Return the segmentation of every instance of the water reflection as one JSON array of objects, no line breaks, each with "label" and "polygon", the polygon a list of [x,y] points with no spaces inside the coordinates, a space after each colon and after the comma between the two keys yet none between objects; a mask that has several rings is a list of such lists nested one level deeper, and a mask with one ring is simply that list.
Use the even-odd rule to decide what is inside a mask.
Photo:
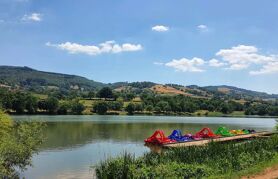
[{"label": "water reflection", "polygon": [[[84,121],[86,122],[47,122],[47,127],[45,131],[45,136],[47,136],[47,140],[42,147],[44,149],[61,149],[70,148],[90,143],[95,143],[101,141],[112,141],[116,143],[126,142],[137,143],[143,143],[143,140],[152,134],[155,130],[160,129],[164,130],[166,135],[170,134],[173,129],[181,129],[185,133],[194,133],[204,127],[209,127],[214,130],[218,128],[220,124],[205,124],[171,123],[99,123]],[[273,128],[266,126],[262,126],[238,124],[230,124],[227,126],[231,129],[254,128],[258,130],[270,130]]]},{"label": "water reflection", "polygon": [[[94,116],[12,116],[16,120],[44,121],[47,125],[44,132],[47,139],[41,148],[41,152],[37,155],[33,157],[34,168],[30,168],[21,175],[29,179],[36,178],[92,178],[92,172],[90,172],[90,166],[94,165],[98,162],[106,158],[119,155],[125,151],[133,153],[137,156],[141,155],[145,152],[151,150],[145,146],[143,140],[152,134],[155,130],[160,129],[164,130],[166,135],[169,135],[173,129],[180,129],[185,133],[194,133],[204,127],[209,127],[215,130],[220,124],[232,129],[252,128],[259,131],[266,130],[272,130],[275,125],[275,119],[254,119],[250,118],[246,119],[234,118],[210,118],[188,117],[137,116]],[[161,149],[153,147],[151,149],[156,151]]]}]

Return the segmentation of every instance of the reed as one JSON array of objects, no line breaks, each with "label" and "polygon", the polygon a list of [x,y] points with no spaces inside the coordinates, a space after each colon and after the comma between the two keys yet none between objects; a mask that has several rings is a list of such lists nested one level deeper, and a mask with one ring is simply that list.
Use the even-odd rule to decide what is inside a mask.
[{"label": "reed", "polygon": [[176,148],[170,149],[161,154],[150,152],[143,155],[142,157],[136,158],[132,155],[127,153],[117,158],[112,158],[102,162],[96,166],[96,173],[98,178],[200,178],[221,175],[245,170],[255,165],[263,162],[270,161],[277,155],[278,136],[274,134],[271,138],[257,139],[240,143],[233,142],[223,143],[210,143],[205,146],[194,146],[182,148]]}]

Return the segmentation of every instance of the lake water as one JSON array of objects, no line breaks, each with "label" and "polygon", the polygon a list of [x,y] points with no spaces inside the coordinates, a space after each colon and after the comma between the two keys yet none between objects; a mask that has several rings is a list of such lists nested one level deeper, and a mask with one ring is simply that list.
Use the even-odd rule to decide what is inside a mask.
[{"label": "lake water", "polygon": [[49,178],[53,179],[72,178],[93,178],[94,174],[90,167],[102,160],[111,157],[119,155],[126,151],[133,153],[137,156],[141,155],[151,149],[144,146],[143,140],[149,136],[157,129],[161,129],[165,131],[166,135],[170,134],[173,129],[180,129],[185,133],[194,133],[204,127],[209,127],[215,130],[218,126],[223,125],[231,129],[237,129],[248,128],[260,131],[267,130],[273,130],[276,123],[275,119],[257,118],[234,118],[190,117],[153,116],[100,116],[96,115],[88,116],[76,116],[72,115],[62,116],[47,116],[12,116],[14,120],[19,120],[42,121],[48,124],[44,132],[47,139],[41,148],[39,153],[33,157],[33,167],[29,167],[27,171],[21,173],[21,177],[25,176],[28,179],[40,179]]}]

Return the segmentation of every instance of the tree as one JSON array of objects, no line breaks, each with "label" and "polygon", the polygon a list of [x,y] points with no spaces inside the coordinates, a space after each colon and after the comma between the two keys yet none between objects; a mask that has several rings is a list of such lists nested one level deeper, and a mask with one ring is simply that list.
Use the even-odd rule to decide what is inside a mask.
[{"label": "tree", "polygon": [[221,107],[220,111],[225,114],[227,114],[233,112],[233,110],[231,106],[232,105],[226,104],[228,103],[223,103],[221,106]]},{"label": "tree", "polygon": [[232,109],[232,111],[242,111],[244,107],[243,105],[237,102],[233,101],[229,101],[228,104]]},{"label": "tree", "polygon": [[93,111],[98,114],[102,115],[106,114],[106,113],[108,109],[108,104],[106,102],[102,101],[102,102],[95,103],[93,107]]},{"label": "tree", "polygon": [[22,123],[12,122],[9,116],[0,111],[0,170],[0,178],[19,178],[16,173],[16,169],[25,170],[27,166],[31,166],[31,159],[33,154],[37,152],[39,147],[43,140],[42,126],[40,124],[32,122],[20,122]]},{"label": "tree", "polygon": [[149,106],[146,106],[145,110],[146,108],[146,111],[151,112],[154,110],[153,106],[151,105],[147,105]]},{"label": "tree", "polygon": [[272,116],[278,116],[278,106],[272,106],[267,109],[269,115]]},{"label": "tree", "polygon": [[53,113],[57,112],[59,106],[59,102],[57,98],[53,97],[48,97],[45,102],[46,104],[46,109],[49,113],[53,114]]},{"label": "tree", "polygon": [[39,100],[38,103],[38,108],[41,110],[47,110],[47,108],[46,101],[44,100]]},{"label": "tree", "polygon": [[207,109],[208,111],[213,112],[215,109],[213,105],[211,104],[210,103],[207,107]]},{"label": "tree", "polygon": [[157,105],[160,109],[161,111],[166,112],[171,111],[171,108],[168,102],[166,101],[161,101],[157,103]]},{"label": "tree", "polygon": [[255,113],[254,107],[250,105],[249,107],[245,109],[245,115],[254,115]]},{"label": "tree", "polygon": [[161,109],[159,106],[155,106],[154,110],[156,111],[154,112],[161,113],[162,110]]},{"label": "tree", "polygon": [[5,109],[12,109],[12,104],[14,95],[12,93],[5,91],[7,90],[1,89],[0,94],[1,94],[0,99],[1,104],[2,104],[1,106]]},{"label": "tree", "polygon": [[99,96],[97,97],[104,98],[113,98],[113,94],[112,90],[108,87],[105,87],[103,88],[99,91],[97,95]]},{"label": "tree", "polygon": [[257,107],[257,111],[258,115],[266,115],[268,113],[267,108],[268,106],[264,104],[259,104],[261,105],[257,105],[256,109]]},{"label": "tree", "polygon": [[69,102],[65,101],[66,102],[63,102],[59,104],[59,108],[57,112],[59,114],[64,114],[64,115],[68,113],[68,111],[71,107],[71,104],[70,106]]},{"label": "tree", "polygon": [[26,106],[25,104],[26,109],[28,112],[28,113],[32,114],[37,112],[38,106],[38,102],[37,98],[31,95],[27,95],[26,98]]},{"label": "tree", "polygon": [[115,101],[111,102],[108,102],[109,110],[113,110],[118,111],[122,110],[123,104],[123,102]]},{"label": "tree", "polygon": [[135,98],[135,94],[130,92],[126,93],[124,93],[123,96],[125,100],[126,101],[130,101]]},{"label": "tree", "polygon": [[90,91],[88,94],[88,98],[92,99],[93,98],[95,97],[95,92],[94,91]]},{"label": "tree", "polygon": [[71,105],[71,110],[73,114],[83,114],[81,113],[85,110],[85,106],[81,103],[77,101],[74,101]]},{"label": "tree", "polygon": [[125,111],[127,111],[129,115],[133,115],[135,111],[135,105],[132,103],[130,103],[126,106]]},{"label": "tree", "polygon": [[20,93],[16,93],[14,98],[12,102],[12,109],[16,111],[16,113],[20,113],[19,114],[24,112],[25,106],[26,105],[25,96],[24,94],[19,92]]},{"label": "tree", "polygon": [[140,111],[140,112],[144,110],[144,108],[142,104],[140,103],[136,103],[135,106],[135,111]]}]

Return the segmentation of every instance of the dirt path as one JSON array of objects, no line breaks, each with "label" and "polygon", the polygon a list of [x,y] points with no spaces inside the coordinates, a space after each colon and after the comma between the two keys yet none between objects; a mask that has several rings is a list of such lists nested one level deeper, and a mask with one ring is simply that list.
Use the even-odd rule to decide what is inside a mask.
[{"label": "dirt path", "polygon": [[242,177],[242,179],[278,179],[278,165],[276,166],[267,168],[262,172],[256,175]]}]

